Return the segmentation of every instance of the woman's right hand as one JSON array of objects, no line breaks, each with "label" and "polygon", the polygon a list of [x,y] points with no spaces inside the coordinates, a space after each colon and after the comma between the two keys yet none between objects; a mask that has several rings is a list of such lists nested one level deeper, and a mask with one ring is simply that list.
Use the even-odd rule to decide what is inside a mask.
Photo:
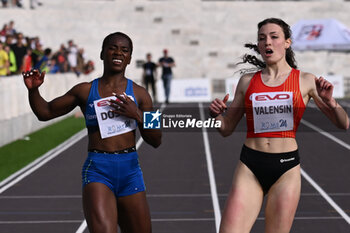
[{"label": "woman's right hand", "polygon": [[229,98],[229,94],[226,94],[223,100],[217,98],[213,101],[212,102],[209,108],[209,110],[210,116],[214,118],[221,114],[227,109],[226,102],[227,102]]},{"label": "woman's right hand", "polygon": [[29,91],[30,90],[37,88],[42,85],[43,81],[44,83],[45,72],[44,70],[41,74],[37,69],[33,69],[35,70],[24,72],[22,72],[23,78],[24,78],[24,82]]}]

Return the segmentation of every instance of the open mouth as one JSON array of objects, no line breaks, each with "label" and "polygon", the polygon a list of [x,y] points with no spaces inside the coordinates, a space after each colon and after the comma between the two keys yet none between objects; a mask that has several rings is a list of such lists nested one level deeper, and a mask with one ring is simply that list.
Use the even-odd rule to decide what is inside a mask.
[{"label": "open mouth", "polygon": [[116,65],[122,64],[122,60],[118,59],[114,59],[112,60],[113,64],[118,64]]},{"label": "open mouth", "polygon": [[271,55],[273,52],[273,50],[269,49],[268,49],[265,51],[266,55]]}]

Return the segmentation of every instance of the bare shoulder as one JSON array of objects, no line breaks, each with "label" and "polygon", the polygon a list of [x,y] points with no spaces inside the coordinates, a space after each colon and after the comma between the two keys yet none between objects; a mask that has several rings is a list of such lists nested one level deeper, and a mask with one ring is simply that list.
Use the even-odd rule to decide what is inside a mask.
[{"label": "bare shoulder", "polygon": [[301,91],[303,95],[308,94],[310,95],[315,89],[315,82],[316,76],[314,74],[306,72],[300,72],[300,85]]},{"label": "bare shoulder", "polygon": [[79,83],[74,86],[75,88],[84,89],[90,89],[92,84],[92,80],[91,82],[83,82]]},{"label": "bare shoulder", "polygon": [[143,87],[134,82],[133,83],[133,87],[134,93],[137,97],[141,98],[140,97],[142,98],[144,95],[149,96],[149,95],[146,89]]},{"label": "bare shoulder", "polygon": [[302,82],[314,82],[314,79],[317,77],[313,74],[308,72],[304,72],[300,71],[300,77]]},{"label": "bare shoulder", "polygon": [[81,82],[83,83],[79,83],[74,86],[73,86],[71,90],[75,92],[81,92],[85,93],[86,92],[88,93],[90,90],[92,83],[93,82]]},{"label": "bare shoulder", "polygon": [[140,106],[140,107],[151,106],[152,106],[152,100],[149,94],[145,88],[141,86],[134,82],[133,83],[133,89],[135,97]]},{"label": "bare shoulder", "polygon": [[85,101],[88,99],[89,94],[92,83],[93,82],[82,82],[77,84],[70,89],[68,93],[69,93],[77,97],[82,101],[84,102]]},{"label": "bare shoulder", "polygon": [[254,75],[254,73],[247,73],[243,75],[242,75],[238,82],[234,96],[234,98],[230,106],[232,107],[236,106],[240,106],[244,105],[244,100],[246,92],[249,86],[251,80]]},{"label": "bare shoulder", "polygon": [[237,88],[238,91],[244,94],[245,94],[246,90],[247,90],[251,80],[253,77],[255,73],[247,73],[243,75],[242,75],[239,81]]},{"label": "bare shoulder", "polygon": [[249,83],[252,78],[255,74],[256,73],[245,73],[247,74],[243,74],[240,79],[240,81],[244,82],[248,82]]}]

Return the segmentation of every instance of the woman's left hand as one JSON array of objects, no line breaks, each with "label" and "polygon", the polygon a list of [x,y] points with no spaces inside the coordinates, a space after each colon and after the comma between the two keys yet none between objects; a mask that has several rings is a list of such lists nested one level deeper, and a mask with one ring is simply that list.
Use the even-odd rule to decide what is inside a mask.
[{"label": "woman's left hand", "polygon": [[138,121],[139,122],[142,118],[142,113],[136,105],[134,101],[129,97],[128,97],[126,93],[125,92],[121,95],[114,94],[114,96],[118,99],[114,100],[110,99],[110,105],[113,109],[112,111],[117,114],[122,115],[127,117],[132,118]]},{"label": "woman's left hand", "polygon": [[334,87],[332,83],[329,82],[329,81],[322,77],[318,78],[315,78],[316,89],[319,96],[326,104],[330,104],[332,102],[333,98],[333,91]]}]

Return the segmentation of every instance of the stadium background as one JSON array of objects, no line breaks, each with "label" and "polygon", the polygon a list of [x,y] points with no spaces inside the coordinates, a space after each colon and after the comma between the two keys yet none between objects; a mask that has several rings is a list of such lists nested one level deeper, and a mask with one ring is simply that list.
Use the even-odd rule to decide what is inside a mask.
[{"label": "stadium background", "polygon": [[[44,5],[33,10],[29,9],[29,0],[23,0],[24,9],[10,8],[0,10],[0,17],[2,24],[14,19],[16,29],[27,35],[40,37],[44,46],[56,50],[62,42],[72,39],[84,49],[88,58],[94,59],[96,71],[90,75],[77,77],[73,74],[48,75],[41,92],[48,100],[63,93],[76,83],[90,80],[102,74],[102,66],[99,55],[103,38],[111,32],[122,31],[130,35],[134,42],[133,60],[127,71],[127,76],[141,84],[141,70],[138,66],[144,60],[146,52],[151,52],[155,61],[159,58],[163,49],[167,47],[171,56],[175,58],[177,65],[174,69],[175,80],[208,82],[211,87],[211,98],[223,96],[226,91],[225,81],[237,76],[239,68],[235,65],[246,51],[242,44],[256,41],[256,23],[267,17],[280,17],[291,25],[302,19],[335,18],[350,28],[349,15],[350,1],[250,1],[150,0],[146,1],[130,0],[42,0]],[[140,157],[147,184],[154,232],[214,232],[219,218],[217,214],[223,207],[231,181],[234,164],[238,161],[238,152],[244,138],[242,121],[236,133],[224,139],[216,133],[203,134],[196,132],[164,132],[162,146],[156,150],[138,140],[140,154],[148,155]],[[0,186],[0,232],[87,232],[81,208],[80,169],[85,156],[87,140],[84,131],[59,147],[39,158],[35,166],[43,166],[34,172],[33,166],[21,172],[9,181]],[[346,213],[341,216],[336,208],[327,201],[303,173],[301,199],[292,232],[349,232],[349,179],[348,172],[349,132],[336,131],[311,103],[309,110],[315,114],[306,114],[297,138],[303,157],[302,167]],[[0,78],[0,104],[2,111],[0,115],[0,144],[5,144],[54,122],[39,122],[30,110],[27,98],[27,91],[20,76]],[[349,97],[349,73],[350,65],[349,52],[295,52],[300,69],[322,75],[333,74],[342,76],[344,80],[345,96]],[[192,103],[188,108],[196,118],[204,118],[208,103]],[[209,190],[212,180],[217,181],[219,207],[215,211],[214,196]],[[262,210],[252,232],[262,232],[264,219]],[[216,178],[210,180],[209,164],[210,150],[213,155],[213,170]],[[171,103],[163,112],[177,111],[184,105]],[[338,102],[345,107],[349,106],[349,100],[343,99]],[[312,126],[308,122],[316,124],[319,129]],[[48,157],[52,160],[44,164]]]},{"label": "stadium background", "polygon": [[[90,80],[102,74],[102,64],[99,59],[99,55],[103,38],[111,32],[120,31],[127,33],[133,39],[134,49],[132,62],[127,71],[127,76],[140,84],[142,71],[140,67],[145,58],[147,52],[152,53],[154,62],[158,60],[164,48],[169,49],[169,55],[175,59],[174,80],[189,79],[202,79],[211,84],[211,97],[221,97],[226,92],[225,79],[240,76],[236,64],[244,53],[249,52],[242,46],[247,42],[255,42],[258,22],[267,17],[279,17],[285,20],[291,26],[301,19],[314,19],[333,18],[350,27],[349,15],[350,9],[350,2],[342,1],[234,1],[196,0],[77,0],[73,1],[65,0],[42,0],[43,6],[39,7],[34,10],[29,9],[29,1],[23,0],[24,9],[16,8],[0,9],[0,20],[4,23],[14,19],[16,29],[24,34],[40,37],[44,48],[48,47],[57,50],[62,42],[72,39],[78,44],[85,49],[86,56],[92,59],[95,64],[95,72],[88,76],[78,79],[72,75],[66,74],[48,75],[43,95],[49,99],[63,93],[75,83],[85,80]],[[0,126],[9,133],[0,135],[0,146],[5,144],[48,124],[37,121],[30,110],[26,97],[26,91],[20,77],[0,78],[0,105],[4,112],[0,118]],[[344,81],[344,90],[345,96],[350,96],[350,52],[306,51],[296,53],[296,58],[300,69],[316,74],[324,75],[333,74],[342,76]],[[59,80],[60,84],[50,80]],[[171,92],[176,93],[176,87]],[[162,93],[162,89],[157,92]]]}]

